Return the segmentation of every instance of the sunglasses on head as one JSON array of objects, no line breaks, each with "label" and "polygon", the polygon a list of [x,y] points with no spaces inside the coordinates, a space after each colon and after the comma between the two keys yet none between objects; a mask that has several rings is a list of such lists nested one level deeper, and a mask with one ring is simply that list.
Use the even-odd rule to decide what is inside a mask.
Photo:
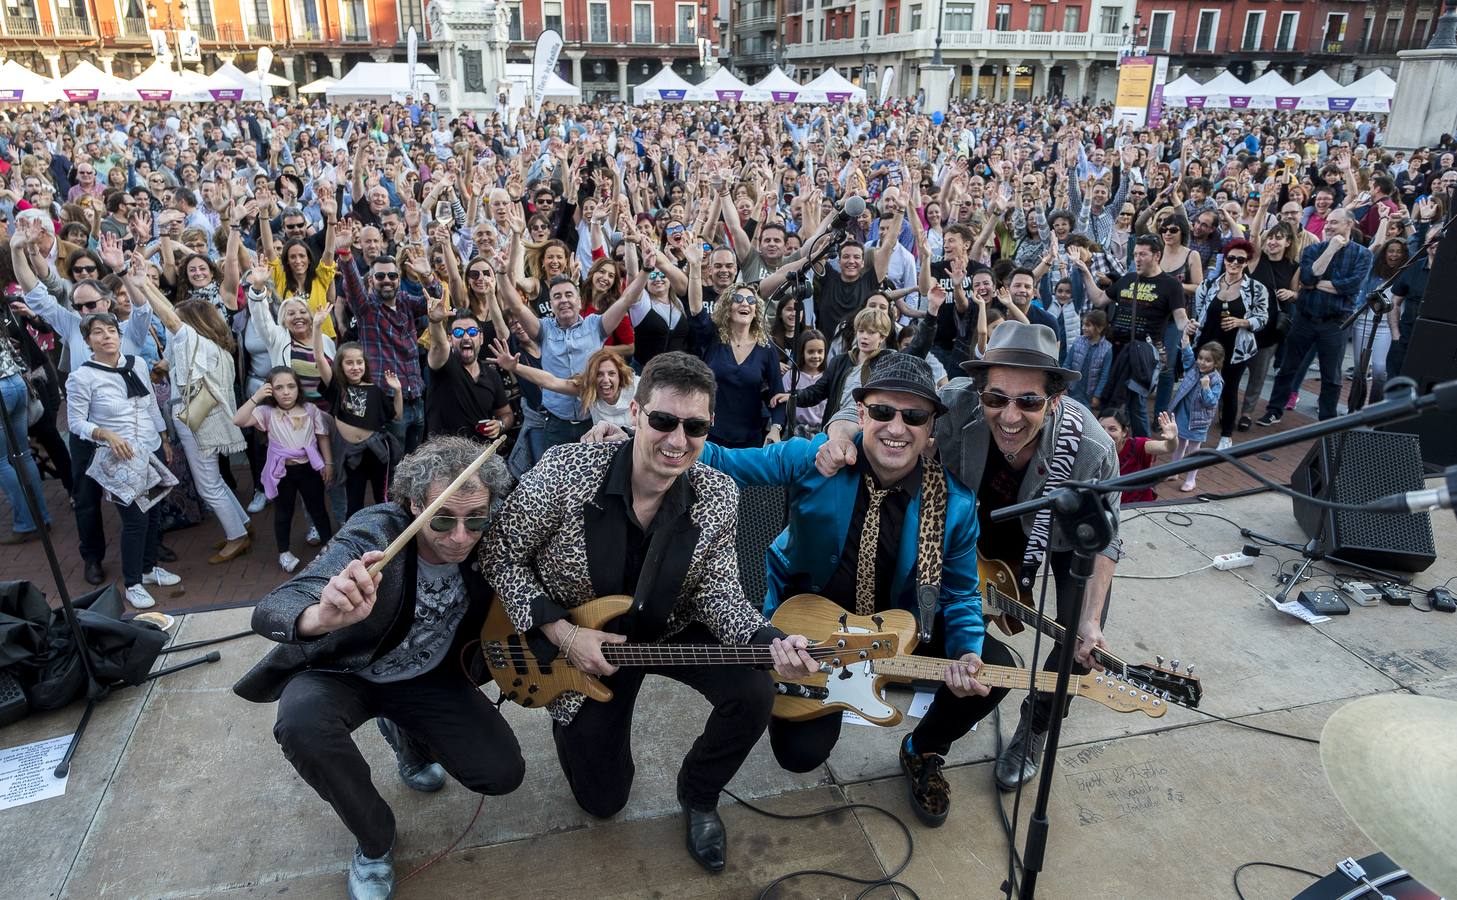
[{"label": "sunglasses on head", "polygon": [[867,404],[865,408],[869,417],[878,422],[891,422],[898,413],[905,424],[912,427],[922,426],[931,420],[933,414],[930,410],[900,408],[884,404]]},{"label": "sunglasses on head", "polygon": [[681,423],[686,436],[692,438],[700,438],[706,436],[711,426],[711,422],[707,419],[697,418],[682,418],[669,413],[657,411],[648,411],[646,415],[650,426],[656,431],[664,433],[672,433]]},{"label": "sunglasses on head", "polygon": [[998,391],[990,390],[985,390],[980,392],[981,403],[986,407],[992,409],[999,409],[1004,408],[1010,403],[1015,403],[1019,410],[1026,412],[1036,412],[1042,410],[1049,401],[1050,397],[1033,394],[1026,394],[1015,397],[1011,397]]},{"label": "sunglasses on head", "polygon": [[438,533],[449,533],[454,531],[457,523],[462,523],[467,531],[475,533],[483,532],[488,526],[490,517],[484,515],[459,517],[447,515],[435,515],[428,521],[432,530]]},{"label": "sunglasses on head", "polygon": [[470,326],[462,328],[460,327],[452,328],[452,337],[459,338],[466,336],[474,337],[479,336],[481,332],[479,328],[475,326]]},{"label": "sunglasses on head", "polygon": [[398,281],[401,275],[397,272],[378,272],[373,274],[376,281]]}]

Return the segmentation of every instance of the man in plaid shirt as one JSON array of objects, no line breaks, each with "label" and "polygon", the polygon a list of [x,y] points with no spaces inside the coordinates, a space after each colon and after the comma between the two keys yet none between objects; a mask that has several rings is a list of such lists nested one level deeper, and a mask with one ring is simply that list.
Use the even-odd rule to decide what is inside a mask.
[{"label": "man in plaid shirt", "polygon": [[427,315],[426,291],[432,296],[440,296],[440,284],[428,267],[414,261],[410,272],[411,278],[403,281],[400,267],[393,256],[381,255],[376,257],[368,270],[369,285],[364,283],[354,265],[341,266],[348,306],[356,321],[355,330],[370,370],[379,379],[386,372],[394,372],[399,379],[404,396],[404,416],[389,426],[407,453],[412,452],[422,437],[424,418],[424,384],[419,365],[417,321]]}]

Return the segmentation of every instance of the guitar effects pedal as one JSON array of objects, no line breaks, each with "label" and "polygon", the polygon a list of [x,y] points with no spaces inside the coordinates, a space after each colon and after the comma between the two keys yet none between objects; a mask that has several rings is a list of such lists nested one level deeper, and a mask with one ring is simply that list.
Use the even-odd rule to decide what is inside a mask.
[{"label": "guitar effects pedal", "polygon": [[1380,586],[1381,593],[1387,603],[1396,606],[1409,606],[1411,602],[1411,596],[1404,586],[1394,583],[1386,583]]},{"label": "guitar effects pedal", "polygon": [[1328,616],[1349,614],[1350,610],[1349,606],[1336,591],[1329,589],[1319,589],[1312,591],[1301,591],[1298,597],[1299,602],[1315,614]]},{"label": "guitar effects pedal", "polygon": [[1451,613],[1457,613],[1457,598],[1446,587],[1437,587],[1428,591],[1427,596],[1429,604],[1433,610]]},{"label": "guitar effects pedal", "polygon": [[1382,598],[1382,592],[1371,584],[1363,582],[1350,581],[1345,583],[1345,591],[1353,602],[1360,606],[1367,607],[1379,605]]}]

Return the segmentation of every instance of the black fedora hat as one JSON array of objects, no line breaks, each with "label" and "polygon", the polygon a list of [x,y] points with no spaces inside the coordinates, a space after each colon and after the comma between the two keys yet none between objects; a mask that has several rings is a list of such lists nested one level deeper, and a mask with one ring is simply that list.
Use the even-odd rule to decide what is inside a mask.
[{"label": "black fedora hat", "polygon": [[924,359],[907,353],[891,352],[878,365],[874,365],[867,382],[851,391],[855,400],[860,403],[868,393],[879,391],[906,393],[921,397],[931,402],[937,415],[943,415],[947,410],[939,398],[930,366]]}]

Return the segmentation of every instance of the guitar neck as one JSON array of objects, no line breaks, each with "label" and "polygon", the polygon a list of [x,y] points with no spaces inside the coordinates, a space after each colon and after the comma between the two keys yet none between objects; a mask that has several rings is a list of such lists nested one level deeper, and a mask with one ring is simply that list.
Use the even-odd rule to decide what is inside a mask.
[{"label": "guitar neck", "polygon": [[[900,656],[872,661],[873,670],[877,675],[907,679],[944,682],[948,668],[954,661],[929,657]],[[978,670],[975,676],[977,681],[989,687],[1015,689],[1028,687],[1029,670],[1005,666],[987,665]],[[1036,675],[1036,687],[1038,691],[1052,693],[1055,689],[1057,672],[1037,670]],[[1080,676],[1073,674],[1070,683],[1070,690],[1077,691]]]},{"label": "guitar neck", "polygon": [[[984,586],[984,595],[992,601],[992,605],[1003,614],[1009,615],[1021,622],[1060,643],[1064,640],[1065,630],[1061,624],[1041,614],[1034,608],[1002,592],[992,585],[988,584]],[[1117,656],[1096,647],[1091,655],[1103,666],[1120,677],[1127,676],[1127,664]]]},{"label": "guitar neck", "polygon": [[[739,646],[659,644],[603,644],[601,648],[604,658],[614,666],[678,666],[729,665],[772,666],[774,662],[769,647],[761,645]],[[837,656],[854,656],[854,652],[830,646],[812,646],[807,651],[813,659],[827,660]]]}]

